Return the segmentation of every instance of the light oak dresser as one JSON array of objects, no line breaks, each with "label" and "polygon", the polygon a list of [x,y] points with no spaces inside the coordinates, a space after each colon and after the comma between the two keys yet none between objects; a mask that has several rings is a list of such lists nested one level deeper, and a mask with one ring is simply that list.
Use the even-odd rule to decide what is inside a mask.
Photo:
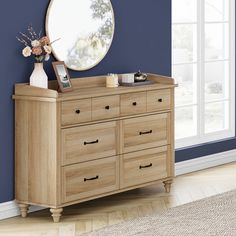
[{"label": "light oak dresser", "polygon": [[152,74],[148,74],[148,78],[157,82],[151,85],[131,87],[105,88],[105,76],[73,79],[72,83],[74,88],[73,92],[63,93],[57,92],[57,81],[49,81],[49,89],[43,89],[23,84],[16,84],[14,97],[15,101],[15,193],[22,217],[26,217],[30,205],[36,205],[50,208],[54,222],[59,222],[63,207],[101,197],[160,182],[164,183],[165,190],[169,193],[174,174],[174,91],[175,85],[173,79],[166,77]]}]

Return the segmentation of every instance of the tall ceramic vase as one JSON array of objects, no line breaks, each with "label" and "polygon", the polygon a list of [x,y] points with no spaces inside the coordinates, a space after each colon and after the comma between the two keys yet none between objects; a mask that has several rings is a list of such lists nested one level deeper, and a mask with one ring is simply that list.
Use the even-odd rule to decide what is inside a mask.
[{"label": "tall ceramic vase", "polygon": [[43,63],[35,63],[34,65],[34,69],[30,77],[30,85],[33,86],[47,89],[48,87],[48,79],[47,75],[44,70],[43,65]]}]

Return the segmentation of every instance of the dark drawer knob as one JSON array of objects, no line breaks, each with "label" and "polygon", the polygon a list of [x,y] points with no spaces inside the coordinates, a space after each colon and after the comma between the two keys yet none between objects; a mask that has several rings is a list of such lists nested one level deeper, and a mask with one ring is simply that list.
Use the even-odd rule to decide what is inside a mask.
[{"label": "dark drawer knob", "polygon": [[87,145],[99,143],[99,142],[98,138],[97,140],[90,142],[84,142],[84,145]]},{"label": "dark drawer knob", "polygon": [[149,168],[152,167],[152,163],[148,164],[150,165],[142,166],[140,164],[139,169]]},{"label": "dark drawer knob", "polygon": [[137,102],[133,102],[133,106],[137,106]]},{"label": "dark drawer knob", "polygon": [[150,131],[140,132],[139,131],[139,135],[143,135],[150,134],[154,131],[151,130]]},{"label": "dark drawer knob", "polygon": [[157,102],[163,102],[163,99],[161,98],[157,100],[159,101]]},{"label": "dark drawer knob", "polygon": [[80,114],[81,111],[79,109],[75,111],[77,114]]},{"label": "dark drawer knob", "polygon": [[99,178],[98,174],[96,177],[88,178],[84,178],[84,182],[89,181],[100,179]]},{"label": "dark drawer knob", "polygon": [[108,110],[110,109],[110,106],[105,106],[105,109]]}]

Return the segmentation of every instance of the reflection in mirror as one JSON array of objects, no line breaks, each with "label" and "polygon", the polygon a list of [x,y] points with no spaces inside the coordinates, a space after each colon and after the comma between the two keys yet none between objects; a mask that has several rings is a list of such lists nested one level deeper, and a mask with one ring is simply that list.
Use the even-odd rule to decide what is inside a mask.
[{"label": "reflection in mirror", "polygon": [[52,46],[55,57],[60,61],[64,61],[67,66],[68,67],[75,70],[86,70],[91,68],[98,64],[106,55],[111,45],[114,33],[114,14],[110,0],[52,0],[49,6],[47,15],[46,26],[47,35],[48,35],[51,41],[59,39]]}]

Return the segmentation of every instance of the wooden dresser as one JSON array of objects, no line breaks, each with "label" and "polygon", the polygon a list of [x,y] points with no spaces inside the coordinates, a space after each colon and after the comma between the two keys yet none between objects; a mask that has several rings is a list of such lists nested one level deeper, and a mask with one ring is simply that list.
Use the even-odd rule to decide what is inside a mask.
[{"label": "wooden dresser", "polygon": [[156,81],[155,84],[145,86],[109,88],[105,88],[105,76],[74,79],[72,81],[74,91],[66,93],[57,93],[57,81],[51,81],[48,89],[32,87],[26,84],[16,84],[14,97],[15,101],[15,158],[16,198],[23,218],[27,216],[29,205],[36,205],[50,208],[54,222],[59,222],[63,207],[101,197],[160,182],[164,182],[165,190],[169,193],[174,174],[174,80],[170,78],[152,74],[148,74],[149,79]]}]

